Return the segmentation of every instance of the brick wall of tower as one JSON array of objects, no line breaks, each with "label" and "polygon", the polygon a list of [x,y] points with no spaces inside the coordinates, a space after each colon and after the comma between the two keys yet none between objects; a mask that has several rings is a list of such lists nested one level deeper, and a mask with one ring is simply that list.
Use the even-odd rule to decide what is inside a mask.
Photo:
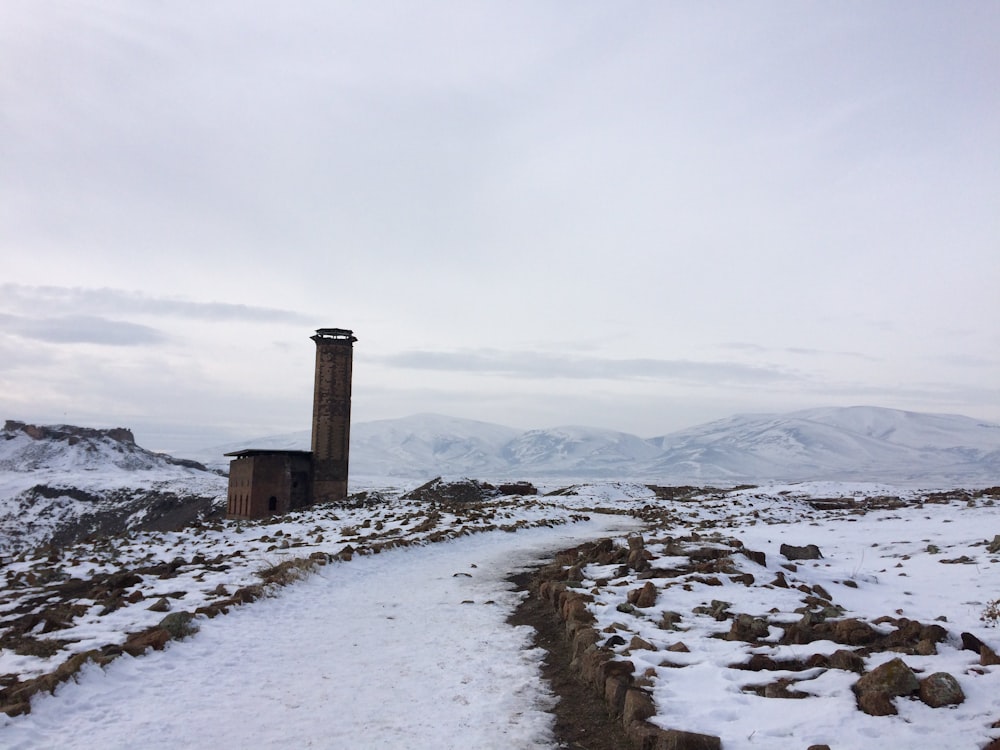
[{"label": "brick wall of tower", "polygon": [[344,335],[324,336],[321,330],[313,339],[317,345],[313,411],[312,440],[313,467],[312,492],[314,502],[343,499],[347,494],[349,453],[351,394],[354,337],[348,332]]}]

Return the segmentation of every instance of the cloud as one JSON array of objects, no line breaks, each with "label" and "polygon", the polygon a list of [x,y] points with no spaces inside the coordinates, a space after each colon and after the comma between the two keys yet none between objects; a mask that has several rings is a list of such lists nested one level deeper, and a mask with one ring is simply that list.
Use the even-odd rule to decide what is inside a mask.
[{"label": "cloud", "polygon": [[296,311],[247,305],[215,302],[200,302],[153,296],[114,288],[90,288],[2,284],[0,288],[0,298],[10,307],[21,310],[35,310],[42,308],[49,312],[78,312],[85,309],[89,314],[144,315],[162,317],[173,317],[220,322],[232,321],[307,324],[312,322],[312,318]]},{"label": "cloud", "polygon": [[614,379],[642,379],[713,383],[750,384],[773,383],[797,378],[793,374],[777,368],[747,365],[733,362],[708,362],[643,358],[618,359],[556,355],[530,351],[505,351],[482,349],[447,352],[439,351],[410,351],[397,354],[374,357],[380,363],[394,367],[413,369],[510,375],[527,378]]},{"label": "cloud", "polygon": [[160,344],[166,340],[166,335],[154,328],[143,325],[88,315],[77,315],[37,318],[0,314],[0,324],[6,332],[24,338],[52,343],[67,344],[83,343],[116,346],[139,346]]},{"label": "cloud", "polygon": [[793,346],[787,347],[769,347],[747,342],[728,342],[718,345],[718,348],[723,349],[761,354],[790,354],[800,356],[831,356],[829,355],[862,359],[869,361],[881,361],[881,358],[859,352],[826,350],[814,348]]}]

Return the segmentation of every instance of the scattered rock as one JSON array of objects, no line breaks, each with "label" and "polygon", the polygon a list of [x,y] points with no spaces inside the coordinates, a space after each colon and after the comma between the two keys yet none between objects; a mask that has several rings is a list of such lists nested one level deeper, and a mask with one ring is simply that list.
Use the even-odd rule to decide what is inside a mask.
[{"label": "scattered rock", "polygon": [[657,597],[657,588],[652,582],[648,581],[641,588],[630,591],[627,598],[629,603],[638,608],[646,608],[655,605]]},{"label": "scattered rock", "polygon": [[729,609],[733,603],[720,600],[712,600],[708,606],[698,606],[692,609],[693,613],[708,615],[721,622],[730,616]]},{"label": "scattered rock", "polygon": [[949,705],[957,705],[963,703],[965,699],[964,693],[955,677],[945,672],[939,672],[930,675],[919,682],[919,694],[921,701],[933,708]]},{"label": "scattered rock", "polygon": [[130,636],[122,647],[123,651],[132,656],[138,656],[144,653],[147,649],[151,647],[155,650],[162,650],[171,637],[170,633],[162,628],[152,628],[140,633]]},{"label": "scattered rock", "polygon": [[809,560],[820,559],[823,557],[817,545],[813,544],[802,546],[797,546],[785,544],[781,544],[779,551],[787,560]]},{"label": "scattered rock", "polygon": [[628,646],[629,650],[645,650],[656,651],[656,646],[636,635],[631,640]]},{"label": "scattered rock", "polygon": [[891,701],[891,697],[912,695],[920,690],[920,683],[913,671],[899,658],[895,658],[861,677],[853,688],[858,698],[859,708],[868,714],[878,716],[895,714],[896,710]]},{"label": "scattered rock", "polygon": [[839,649],[829,656],[829,666],[832,668],[850,671],[860,674],[864,673],[864,661],[860,655],[853,651],[844,649]]},{"label": "scattered rock", "polygon": [[887,694],[873,691],[859,694],[857,699],[859,709],[865,713],[872,716],[882,716],[897,715],[898,712],[890,697]]},{"label": "scattered rock", "polygon": [[749,642],[754,642],[767,637],[769,633],[769,625],[766,619],[755,617],[745,613],[738,614],[732,624],[730,630],[726,635],[726,640],[737,640]]},{"label": "scattered rock", "polygon": [[170,609],[170,605],[169,601],[166,597],[162,597],[153,604],[146,608],[151,611],[158,612],[168,612]]},{"label": "scattered rock", "polygon": [[661,733],[655,746],[658,750],[722,750],[721,738],[714,736],[671,729]]},{"label": "scattered rock", "polygon": [[179,640],[198,631],[198,626],[193,622],[194,616],[191,612],[179,611],[170,614],[163,618],[158,625],[159,628],[167,632],[171,638]]},{"label": "scattered rock", "polygon": [[961,635],[962,646],[963,650],[969,650],[981,654],[981,648],[985,645],[979,638],[972,634],[964,631]]},{"label": "scattered rock", "polygon": [[786,678],[782,678],[763,687],[763,697],[769,698],[786,699],[801,699],[809,697],[808,693],[788,687],[796,682]]},{"label": "scattered rock", "polygon": [[658,624],[661,629],[668,630],[678,630],[678,624],[682,618],[681,614],[673,611],[664,611]]},{"label": "scattered rock", "polygon": [[789,588],[789,585],[787,581],[783,572],[778,571],[775,579],[769,584],[772,586],[782,588]]}]

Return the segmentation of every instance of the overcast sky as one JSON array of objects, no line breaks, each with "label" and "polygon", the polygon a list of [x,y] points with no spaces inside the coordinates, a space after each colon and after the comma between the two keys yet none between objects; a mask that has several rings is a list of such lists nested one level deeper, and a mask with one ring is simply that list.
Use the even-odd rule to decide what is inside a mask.
[{"label": "overcast sky", "polygon": [[0,24],[0,418],[133,428],[144,447],[176,451],[309,427],[316,327],[348,327],[356,333],[353,417],[357,422],[434,412],[528,428],[584,423],[651,437],[735,413],[863,404],[1000,418],[1000,2],[823,2],[512,1],[332,2],[2,0]]}]

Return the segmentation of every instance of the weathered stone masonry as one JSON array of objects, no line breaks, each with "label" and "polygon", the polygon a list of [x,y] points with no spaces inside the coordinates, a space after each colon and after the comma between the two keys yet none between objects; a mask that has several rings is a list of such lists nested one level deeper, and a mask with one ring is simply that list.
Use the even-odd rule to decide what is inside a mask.
[{"label": "weathered stone masonry", "polygon": [[320,328],[312,338],[316,345],[311,451],[246,449],[226,454],[231,457],[227,507],[227,516],[232,519],[248,520],[284,513],[316,503],[345,499],[348,485],[353,346],[356,339],[350,329]]}]

